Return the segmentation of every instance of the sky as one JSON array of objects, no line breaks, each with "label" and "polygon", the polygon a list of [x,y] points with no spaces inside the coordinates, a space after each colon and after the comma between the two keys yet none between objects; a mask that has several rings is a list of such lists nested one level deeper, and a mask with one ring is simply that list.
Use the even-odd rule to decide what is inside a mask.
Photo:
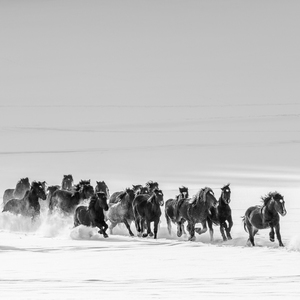
[{"label": "sky", "polygon": [[229,182],[233,185],[258,186],[268,189],[282,186],[299,187],[300,175],[299,153],[300,109],[299,93],[300,61],[299,19],[300,1],[142,1],[83,1],[79,0],[47,1],[12,1],[0,0],[0,35],[1,39],[0,58],[0,142],[1,190],[13,186],[22,177],[29,176],[30,180],[45,180],[50,184],[59,184],[63,175],[72,173],[76,182],[81,179],[106,180],[113,189],[120,189],[132,184],[144,183],[149,180],[159,181],[165,189],[174,192],[181,185],[191,186],[196,189],[206,185],[218,187]]}]

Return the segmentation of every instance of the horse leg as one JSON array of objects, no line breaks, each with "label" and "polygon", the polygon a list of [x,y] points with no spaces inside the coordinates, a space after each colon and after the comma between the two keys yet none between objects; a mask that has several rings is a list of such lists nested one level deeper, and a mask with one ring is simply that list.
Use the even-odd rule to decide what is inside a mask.
[{"label": "horse leg", "polygon": [[101,222],[95,222],[95,226],[99,228],[99,229],[98,233],[102,234],[104,238],[107,238],[108,236],[106,232],[106,231],[108,227],[108,226],[105,221]]},{"label": "horse leg", "polygon": [[135,223],[136,229],[138,233],[138,234],[136,235],[141,236],[141,228],[140,224],[141,222],[140,217],[137,217],[136,215],[135,219]]},{"label": "horse leg", "polygon": [[209,226],[210,238],[211,243],[213,240],[213,232],[214,234],[213,228],[213,224],[212,220],[208,218],[207,220],[208,228]]},{"label": "horse leg", "polygon": [[[220,223],[220,232],[222,236],[223,240],[223,241],[227,241],[227,236],[226,238],[225,231],[226,231],[227,233],[227,226],[225,222],[224,223]],[[225,230],[224,232],[224,228]]]},{"label": "horse leg", "polygon": [[155,220],[157,221],[154,221],[154,239],[157,239],[157,235],[158,229],[159,220]]},{"label": "horse leg", "polygon": [[113,234],[113,228],[118,224],[116,223],[111,222],[110,227],[109,225],[110,234]]},{"label": "horse leg", "polygon": [[130,235],[130,236],[134,236],[134,235],[131,230],[130,226],[127,220],[128,219],[124,219],[123,221]]},{"label": "horse leg", "polygon": [[232,239],[231,235],[230,231],[231,233],[231,229],[233,225],[232,217],[230,215],[227,220],[228,222],[228,228],[225,228],[226,232],[226,233],[228,240],[231,240]]},{"label": "horse leg", "polygon": [[171,221],[170,217],[168,215],[166,209],[165,212],[165,216],[167,224],[168,231],[171,236],[172,229],[171,222]]},{"label": "horse leg", "polygon": [[177,236],[180,237],[182,236],[182,228],[183,226],[182,221],[179,221],[177,224]]},{"label": "horse leg", "polygon": [[271,242],[274,242],[275,240],[275,235],[274,228],[272,225],[271,228],[269,235],[269,238]]},{"label": "horse leg", "polygon": [[279,242],[279,246],[284,247],[284,244],[282,243],[280,231],[280,224],[278,223],[275,227],[276,235]]},{"label": "horse leg", "polygon": [[[146,237],[151,234],[150,221],[147,220],[146,222],[146,226],[147,232],[143,234],[143,237]],[[146,221],[142,222],[145,223],[145,222]]]},{"label": "horse leg", "polygon": [[188,240],[191,241],[195,241],[196,237],[195,239],[195,224],[191,222],[188,222],[187,228],[189,232],[190,236]]}]

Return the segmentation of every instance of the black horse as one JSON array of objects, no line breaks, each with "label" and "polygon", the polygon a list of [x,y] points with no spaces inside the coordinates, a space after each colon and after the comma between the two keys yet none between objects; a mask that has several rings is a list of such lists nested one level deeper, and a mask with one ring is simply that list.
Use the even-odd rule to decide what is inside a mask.
[{"label": "black horse", "polygon": [[89,184],[87,184],[79,185],[79,184],[74,186],[75,191],[73,192],[68,191],[64,190],[56,190],[53,194],[50,200],[49,205],[49,210],[50,214],[55,208],[66,214],[70,214],[73,213],[77,205],[83,200],[88,199],[92,196],[94,195],[94,191],[93,187]]},{"label": "black horse", "polygon": [[[216,207],[217,201],[211,188],[207,187],[202,189],[191,199],[180,199],[177,208],[177,235],[179,238],[182,234],[182,227],[184,222],[186,221],[188,222],[187,229],[190,235],[189,240],[195,240],[195,231],[199,234],[205,233],[207,231],[207,227],[206,223],[212,207]],[[201,229],[199,228],[195,229],[195,223],[201,223],[203,228]],[[212,240],[212,232],[210,232],[211,238]]]},{"label": "black horse", "polygon": [[69,175],[64,175],[62,180],[61,189],[62,190],[72,191],[73,187],[73,177],[70,173]]},{"label": "black horse", "polygon": [[40,182],[33,181],[31,184],[30,190],[26,192],[26,193],[22,199],[12,199],[8,201],[5,205],[3,209],[3,213],[7,211],[17,215],[20,214],[24,216],[31,217],[33,219],[40,214],[40,209],[39,198],[43,200],[46,200],[46,194],[44,186],[44,184]]},{"label": "black horse", "polygon": [[247,209],[243,218],[244,227],[245,231],[249,233],[249,240],[254,247],[254,237],[258,230],[262,229],[271,228],[269,235],[270,241],[273,242],[275,241],[274,235],[275,237],[274,228],[279,242],[279,246],[284,246],[281,239],[280,228],[280,219],[279,214],[285,216],[287,212],[285,208],[285,202],[283,197],[280,193],[276,192],[270,192],[269,194],[262,198],[263,202],[263,206],[252,206]]},{"label": "black horse", "polygon": [[[150,224],[154,221],[154,239],[158,238],[157,237],[158,225],[160,220],[161,212],[160,206],[163,206],[164,204],[162,191],[154,187],[151,194],[143,194],[136,196],[133,202],[133,210],[135,221],[136,229],[138,233],[144,237],[151,236],[152,234]],[[147,233],[143,233],[145,225],[147,228]]]},{"label": "black horse", "polygon": [[[179,194],[175,196],[175,199],[168,199],[165,204],[165,216],[169,233],[171,236],[171,223],[172,221],[175,225],[177,221],[177,208],[179,200],[188,198],[189,196],[188,188],[183,186],[181,187],[179,187]],[[185,234],[184,226],[182,226],[182,230]]]},{"label": "black horse", "polygon": [[[233,225],[231,210],[229,204],[231,201],[231,195],[230,184],[228,184],[221,188],[222,191],[216,208],[213,207],[211,210],[211,215],[209,215],[207,221],[210,230],[213,234],[213,227],[212,229],[213,223],[220,226],[220,230],[223,240],[223,241],[230,240],[232,239],[231,234],[231,229]],[[226,236],[225,234],[226,231]]]},{"label": "black horse", "polygon": [[24,178],[21,178],[17,183],[15,188],[13,189],[6,189],[3,195],[3,204],[5,205],[9,200],[14,199],[22,199],[27,191],[30,189],[30,183],[28,177]]},{"label": "black horse", "polygon": [[134,235],[131,230],[130,225],[133,220],[134,220],[133,209],[132,204],[135,197],[135,194],[133,189],[128,188],[123,192],[121,192],[118,196],[118,200],[114,203],[110,203],[109,205],[109,209],[106,215],[107,219],[109,220],[111,224],[109,228],[110,228],[110,233],[112,233],[113,228],[118,224],[123,222],[128,230],[128,231],[131,236],[135,236]]},{"label": "black horse", "polygon": [[92,196],[88,207],[86,206],[80,206],[76,208],[74,216],[74,227],[78,226],[81,224],[87,226],[100,228],[98,232],[106,238],[108,237],[106,231],[108,227],[105,221],[105,217],[104,212],[108,210],[107,198],[105,193],[99,192]]}]

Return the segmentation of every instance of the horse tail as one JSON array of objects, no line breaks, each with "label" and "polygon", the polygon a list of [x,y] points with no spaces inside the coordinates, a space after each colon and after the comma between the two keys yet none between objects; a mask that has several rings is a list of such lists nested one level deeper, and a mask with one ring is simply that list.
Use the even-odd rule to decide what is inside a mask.
[{"label": "horse tail", "polygon": [[165,216],[167,224],[168,231],[171,236],[171,220],[167,213],[166,208],[165,211]]},{"label": "horse tail", "polygon": [[243,226],[244,226],[244,230],[248,233],[247,227],[246,224],[246,220],[247,216],[245,214],[242,218]]}]

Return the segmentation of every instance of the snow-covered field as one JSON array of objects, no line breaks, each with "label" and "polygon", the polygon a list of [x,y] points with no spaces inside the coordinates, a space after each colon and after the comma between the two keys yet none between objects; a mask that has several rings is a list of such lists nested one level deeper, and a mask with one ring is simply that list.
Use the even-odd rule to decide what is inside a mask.
[{"label": "snow-covered field", "polygon": [[[300,294],[300,236],[298,232],[299,224],[298,219],[300,208],[290,207],[287,202],[288,215],[281,219],[281,231],[285,248],[279,248],[277,241],[271,243],[268,239],[268,230],[260,231],[256,238],[256,247],[247,246],[247,235],[242,226],[241,219],[245,209],[233,208],[234,225],[232,233],[233,240],[225,242],[221,240],[219,229],[215,226],[214,242],[210,242],[208,233],[197,237],[196,242],[188,242],[186,236],[177,239],[174,226],[172,237],[168,234],[164,217],[162,217],[157,240],[150,238],[129,237],[124,226],[115,227],[114,234],[105,239],[94,229],[83,226],[73,228],[72,218],[63,218],[59,215],[48,216],[47,209],[43,211],[40,219],[34,224],[25,218],[5,213],[0,214],[0,262],[1,268],[0,287],[1,299],[79,299],[96,297],[100,299],[176,299],[208,297],[213,298],[273,298],[298,299]],[[133,223],[132,230],[136,233]]]}]

